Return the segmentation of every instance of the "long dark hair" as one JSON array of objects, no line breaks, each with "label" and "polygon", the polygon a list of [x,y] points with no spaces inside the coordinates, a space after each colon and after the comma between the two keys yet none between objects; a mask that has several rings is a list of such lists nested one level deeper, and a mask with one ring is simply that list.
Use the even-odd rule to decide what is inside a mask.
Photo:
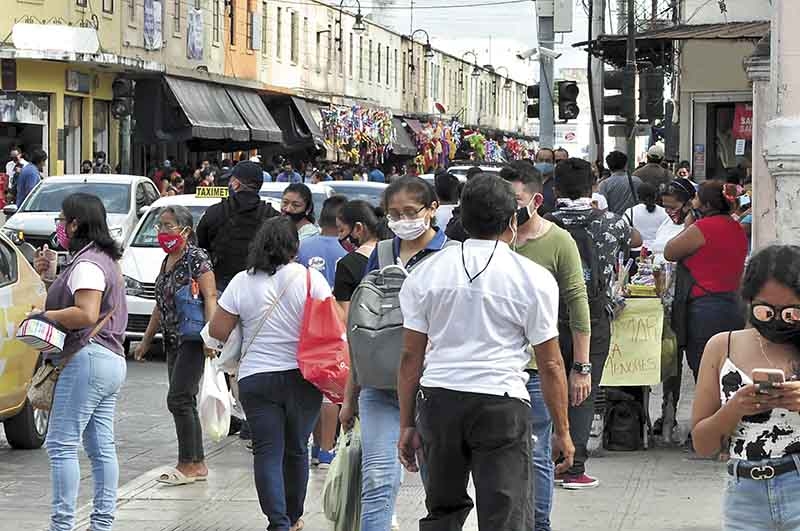
[{"label": "long dark hair", "polygon": [[70,241],[68,252],[75,254],[91,243],[114,260],[119,260],[123,256],[120,247],[115,240],[111,237],[107,223],[106,210],[102,202],[97,196],[84,193],[75,193],[66,197],[61,205],[66,224],[76,221],[78,226]]},{"label": "long dark hair", "polygon": [[346,203],[339,212],[339,220],[343,223],[349,225],[352,229],[356,223],[362,223],[366,230],[371,236],[380,240],[393,238],[394,234],[388,228],[388,224],[383,209],[379,207],[374,207],[366,201],[362,200],[351,200]]},{"label": "long dark hair", "polygon": [[297,193],[303,200],[306,204],[306,219],[312,223],[315,223],[316,219],[314,213],[314,204],[312,194],[308,186],[302,183],[292,183],[284,189],[283,195],[289,192]]},{"label": "long dark hair", "polygon": [[773,280],[778,283],[785,286],[800,296],[800,246],[794,245],[770,245],[753,255],[749,261],[743,277],[741,293],[743,299],[749,303],[753,300],[769,280]]},{"label": "long dark hair", "polygon": [[733,211],[735,202],[735,195],[733,195],[733,201],[728,197],[732,193],[727,189],[732,188],[735,190],[735,186],[730,187],[720,180],[710,180],[701,184],[698,193],[698,197],[700,201],[701,205],[710,207],[712,214],[729,214]]},{"label": "long dark hair", "polygon": [[403,191],[414,197],[415,201],[429,209],[436,200],[436,194],[433,186],[423,179],[415,176],[405,176],[396,180],[392,183],[384,190],[383,205],[384,209],[388,211],[388,205],[394,195]]},{"label": "long dark hair", "polygon": [[652,213],[656,210],[656,203],[658,190],[655,186],[647,182],[642,182],[639,187],[638,191],[638,195],[641,203],[645,205],[647,212]]},{"label": "long dark hair", "polygon": [[278,268],[293,261],[299,249],[299,239],[297,229],[289,217],[277,216],[266,220],[256,234],[250,245],[247,263],[247,270],[252,273],[259,272],[264,272],[270,275],[274,275]]}]

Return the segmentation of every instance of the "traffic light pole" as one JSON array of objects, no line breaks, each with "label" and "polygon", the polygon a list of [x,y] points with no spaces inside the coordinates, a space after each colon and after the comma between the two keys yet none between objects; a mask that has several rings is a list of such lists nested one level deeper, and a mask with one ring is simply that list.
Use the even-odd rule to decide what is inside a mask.
[{"label": "traffic light pole", "polygon": [[[635,15],[635,0],[628,0],[627,5],[627,53],[626,70],[628,74],[628,79],[635,80],[636,67],[636,38]],[[627,125],[626,129],[627,143],[628,168],[631,173],[635,170],[636,164],[636,140],[635,136],[636,114],[634,111],[627,119]]]},{"label": "traffic light pole", "polygon": [[[554,104],[553,98],[554,82],[554,68],[553,63],[554,59],[546,54],[539,54],[540,72],[540,112],[539,121],[540,125],[539,138],[540,147],[553,148],[555,143]],[[536,5],[538,20],[538,39],[539,47],[552,50],[555,44],[554,21],[554,9],[553,2],[538,1]]]},{"label": "traffic light pole", "polygon": [[119,154],[120,174],[131,174],[131,129],[132,115],[128,115],[120,118],[119,137]]},{"label": "traffic light pole", "polygon": [[[590,150],[590,161],[603,160],[604,154],[605,127],[603,123],[603,83],[604,65],[602,60],[590,53],[589,63],[590,78],[591,118],[593,125],[590,129],[591,137]],[[605,0],[590,0],[591,22],[590,40],[597,39],[605,32],[605,12],[606,4]]]}]

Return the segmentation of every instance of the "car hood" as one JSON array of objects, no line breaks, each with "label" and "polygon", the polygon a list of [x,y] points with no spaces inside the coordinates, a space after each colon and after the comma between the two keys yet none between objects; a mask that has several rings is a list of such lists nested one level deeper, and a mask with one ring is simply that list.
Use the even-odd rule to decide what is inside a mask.
[{"label": "car hood", "polygon": [[[59,216],[59,212],[19,212],[11,217],[4,225],[5,228],[17,231],[21,231],[26,234],[44,237],[48,237],[55,232],[55,218]],[[110,228],[124,227],[128,216],[124,214],[107,214],[107,221]]]},{"label": "car hood", "polygon": [[160,271],[161,266],[166,255],[160,248],[140,247],[129,247],[125,249],[121,262],[121,266],[123,274],[140,282],[153,284]]}]

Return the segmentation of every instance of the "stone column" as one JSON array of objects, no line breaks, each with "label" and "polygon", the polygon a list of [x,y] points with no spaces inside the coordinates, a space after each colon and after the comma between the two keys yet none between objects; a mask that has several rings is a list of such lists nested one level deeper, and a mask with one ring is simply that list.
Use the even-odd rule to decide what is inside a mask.
[{"label": "stone column", "polygon": [[782,243],[800,243],[800,33],[796,29],[800,20],[800,15],[793,0],[775,0],[773,4],[773,14],[771,34],[771,79],[770,90],[774,98],[775,117],[767,122],[764,146],[764,155],[775,184],[776,212],[775,216],[777,240]]},{"label": "stone column", "polygon": [[770,86],[770,55],[769,36],[766,36],[758,45],[753,55],[745,61],[745,68],[753,89],[752,188],[752,249],[757,249],[775,241],[777,237],[775,219],[775,182],[770,174],[766,159],[762,156],[764,149],[764,139],[767,123],[774,115],[774,104],[771,97]]}]

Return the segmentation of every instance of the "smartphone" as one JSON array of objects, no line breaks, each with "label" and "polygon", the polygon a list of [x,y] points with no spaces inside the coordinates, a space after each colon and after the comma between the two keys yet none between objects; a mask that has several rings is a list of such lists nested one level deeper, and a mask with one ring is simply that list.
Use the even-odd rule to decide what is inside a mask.
[{"label": "smartphone", "polygon": [[757,386],[759,394],[768,394],[772,393],[776,386],[776,384],[785,383],[785,375],[782,369],[773,369],[757,368],[752,370],[752,379],[754,383]]}]

